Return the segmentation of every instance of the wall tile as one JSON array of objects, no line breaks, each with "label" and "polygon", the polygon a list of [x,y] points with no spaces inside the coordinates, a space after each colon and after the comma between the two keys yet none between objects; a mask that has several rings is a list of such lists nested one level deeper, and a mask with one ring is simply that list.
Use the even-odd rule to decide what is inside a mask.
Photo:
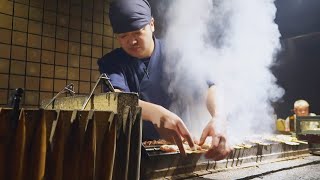
[{"label": "wall tile", "polygon": [[60,92],[66,85],[66,80],[62,80],[56,79],[54,81],[54,92]]},{"label": "wall tile", "polygon": [[46,9],[55,11],[57,7],[57,1],[51,0],[44,0],[45,3],[44,8]]},{"label": "wall tile", "polygon": [[28,47],[41,48],[41,36],[32,34],[28,34]]},{"label": "wall tile", "polygon": [[57,28],[56,37],[59,39],[68,40],[68,29],[63,27],[58,26]]},{"label": "wall tile", "polygon": [[68,58],[68,66],[71,67],[79,67],[80,66],[79,61],[79,56],[77,55],[69,55]]},{"label": "wall tile", "polygon": [[92,70],[91,73],[91,81],[96,82],[100,75],[100,72],[97,70]]},{"label": "wall tile", "polygon": [[43,78],[41,78],[40,81],[40,90],[43,91],[53,91],[53,79]]},{"label": "wall tile", "polygon": [[41,50],[39,49],[28,48],[27,51],[27,61],[40,62],[41,52]]},{"label": "wall tile", "polygon": [[29,19],[38,21],[42,21],[43,17],[43,10],[39,8],[31,7],[29,9]]},{"label": "wall tile", "polygon": [[102,57],[102,47],[94,46],[92,46],[92,57],[98,58]]},{"label": "wall tile", "polygon": [[91,68],[93,70],[98,70],[98,68],[99,68],[97,63],[98,59],[99,58],[92,58],[91,63],[92,63]]},{"label": "wall tile", "polygon": [[26,91],[25,94],[25,104],[28,105],[39,105],[39,93],[37,92],[30,91]]},{"label": "wall tile", "polygon": [[13,15],[13,2],[7,1],[1,1],[0,12],[5,14],[12,15]]},{"label": "wall tile", "polygon": [[98,46],[102,46],[103,38],[103,36],[102,35],[92,34],[92,44]]},{"label": "wall tile", "polygon": [[13,59],[22,60],[26,60],[26,48],[21,46],[12,46],[11,57]]},{"label": "wall tile", "polygon": [[101,23],[102,25],[103,21],[103,11],[99,12],[100,11],[95,11],[95,13],[93,15],[93,21],[99,23]]},{"label": "wall tile", "polygon": [[29,4],[29,0],[15,0],[15,2],[20,2],[18,3],[23,4],[28,5]]},{"label": "wall tile", "polygon": [[41,77],[45,77],[52,78],[54,77],[54,65],[41,64]]},{"label": "wall tile", "polygon": [[80,67],[83,68],[90,69],[91,67],[91,58],[89,57],[80,56]]},{"label": "wall tile", "polygon": [[[81,17],[81,11],[82,13],[81,7],[76,5],[72,5],[70,9],[70,15],[73,16],[77,17]],[[82,2],[78,1],[80,4],[81,6],[81,3]]]},{"label": "wall tile", "polygon": [[57,25],[64,27],[68,27],[69,25],[69,17],[65,15],[59,14],[57,16]]},{"label": "wall tile", "polygon": [[11,60],[10,69],[10,73],[13,74],[25,75],[26,73],[26,65],[25,61],[23,61]]},{"label": "wall tile", "polygon": [[56,12],[48,11],[44,11],[44,22],[50,24],[56,24],[56,20],[57,16]]},{"label": "wall tile", "polygon": [[7,89],[8,88],[9,76],[10,75],[4,74],[0,74],[0,88],[4,88]]},{"label": "wall tile", "polygon": [[14,17],[13,22],[13,29],[16,30],[20,31],[27,32],[28,28],[27,22],[28,23],[27,19],[16,17]]},{"label": "wall tile", "polygon": [[93,23],[93,33],[99,34],[103,34],[103,25],[99,23]]},{"label": "wall tile", "polygon": [[0,58],[8,58],[9,60],[10,56],[10,45],[4,44],[0,44],[0,50],[1,48],[0,54]]},{"label": "wall tile", "polygon": [[7,93],[9,91],[1,89],[0,90],[0,95],[1,99],[0,97],[0,103],[1,105],[5,105],[8,104],[8,100],[7,102],[8,98]]},{"label": "wall tile", "polygon": [[6,59],[0,59],[0,73],[9,73],[9,68],[10,70],[9,66],[10,68],[10,60]]},{"label": "wall tile", "polygon": [[103,39],[103,47],[110,48],[114,47],[113,46],[113,38],[104,36]]},{"label": "wall tile", "polygon": [[55,52],[51,51],[42,50],[41,58],[41,62],[44,63],[50,64],[54,64],[54,53]]},{"label": "wall tile", "polygon": [[103,53],[104,55],[112,51],[112,49],[107,48],[103,48]]},{"label": "wall tile", "polygon": [[[64,88],[67,83],[74,83],[76,92],[82,94],[88,94],[96,81],[100,74],[96,63],[97,59],[117,45],[113,41],[113,34],[108,16],[108,3],[104,0],[85,1],[73,0],[66,1],[64,0],[10,0],[2,2],[0,9],[0,81],[8,82],[0,84],[0,105],[8,102],[8,92],[18,87],[25,88],[27,95],[22,101],[24,107],[38,107],[40,100],[47,98],[52,98],[56,93]],[[101,92],[100,85],[95,92]]]},{"label": "wall tile", "polygon": [[55,49],[55,39],[53,38],[46,37],[42,37],[42,48],[46,50],[49,50],[54,51]]},{"label": "wall tile", "polygon": [[[80,69],[80,80],[83,81],[90,81],[90,77],[91,73],[90,75],[90,70],[88,69]],[[90,87],[90,84],[89,85]]]},{"label": "wall tile", "polygon": [[30,33],[37,34],[41,35],[42,31],[42,24],[40,22],[29,20],[28,27],[28,32]]},{"label": "wall tile", "polygon": [[91,82],[80,82],[79,85],[79,93],[84,94],[89,94],[91,92],[90,83]]},{"label": "wall tile", "polygon": [[[107,25],[111,25],[110,21],[109,16],[105,15],[104,16],[103,20],[104,18],[104,24]],[[105,14],[107,14],[106,12]]]},{"label": "wall tile", "polygon": [[78,43],[73,42],[69,42],[69,53],[72,54],[80,55],[80,44]]},{"label": "wall tile", "polygon": [[[52,92],[40,92],[40,98],[39,96],[40,104],[41,106],[42,104],[42,103],[45,99],[47,104],[48,102],[48,101],[52,99],[54,96]],[[46,104],[43,104],[44,107]]]},{"label": "wall tile", "polygon": [[91,21],[87,21],[83,20],[82,23],[82,30],[88,32],[92,32],[92,22]]},{"label": "wall tile", "polygon": [[82,44],[81,45],[81,55],[86,56],[91,56],[91,46],[90,45]]},{"label": "wall tile", "polygon": [[82,19],[92,21],[92,15],[93,17],[92,8],[89,6],[85,5],[86,2],[90,2],[88,1],[84,1],[84,4],[82,8],[83,8],[82,11],[86,13],[83,13],[82,15]]},{"label": "wall tile", "polygon": [[76,30],[74,30],[70,29],[69,32],[69,40],[75,42],[80,42],[80,31]]},{"label": "wall tile", "polygon": [[67,70],[68,75],[68,79],[71,80],[79,80],[79,68],[76,68],[68,67],[68,72]]},{"label": "wall tile", "polygon": [[61,53],[56,53],[55,58],[55,63],[56,65],[60,65],[67,66],[67,61],[68,63],[67,58],[67,54]]},{"label": "wall tile", "polygon": [[67,77],[67,67],[63,66],[55,66],[55,78],[66,79]]},{"label": "wall tile", "polygon": [[18,3],[14,3],[14,16],[26,18],[28,18],[28,6],[23,4]]},{"label": "wall tile", "polygon": [[21,88],[25,87],[25,76],[15,75],[10,75],[9,84],[9,88],[12,89]]},{"label": "wall tile", "polygon": [[12,44],[17,45],[26,46],[27,40],[27,33],[15,31],[13,31],[12,42]]},{"label": "wall tile", "polygon": [[64,14],[69,14],[69,1],[62,0],[58,0],[58,12],[62,12]]},{"label": "wall tile", "polygon": [[43,33],[41,33],[45,36],[51,37],[55,37],[56,31],[55,33],[56,29],[56,26],[51,24],[45,24],[44,22],[43,27]]},{"label": "wall tile", "polygon": [[12,16],[3,14],[0,14],[0,28],[12,29]]},{"label": "wall tile", "polygon": [[81,30],[81,18],[76,16],[71,16],[70,19],[69,29],[70,28],[78,30]]},{"label": "wall tile", "polygon": [[39,90],[39,82],[40,84],[39,80],[40,81],[39,77],[26,77],[26,90]]},{"label": "wall tile", "polygon": [[113,37],[113,31],[111,26],[105,25],[104,24],[103,33],[105,36]]},{"label": "wall tile", "polygon": [[4,43],[11,44],[11,30],[4,29],[0,29],[0,43]]},{"label": "wall tile", "polygon": [[40,63],[35,63],[27,62],[27,66],[26,71],[27,76],[39,76],[40,74]]},{"label": "wall tile", "polygon": [[43,6],[44,1],[42,0],[30,0],[30,5],[35,7],[42,8]]},{"label": "wall tile", "polygon": [[91,38],[91,33],[82,32],[81,35],[81,43],[90,44],[91,44],[92,39]]},{"label": "wall tile", "polygon": [[56,51],[59,52],[68,53],[68,41],[60,40],[57,39],[56,42]]}]

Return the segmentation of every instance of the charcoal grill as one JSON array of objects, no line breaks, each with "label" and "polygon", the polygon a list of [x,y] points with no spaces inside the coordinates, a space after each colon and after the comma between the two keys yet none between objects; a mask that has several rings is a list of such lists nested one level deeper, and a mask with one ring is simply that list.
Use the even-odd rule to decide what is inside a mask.
[{"label": "charcoal grill", "polygon": [[182,179],[188,177],[194,177],[215,172],[221,170],[255,165],[269,161],[275,161],[275,160],[291,158],[300,155],[309,154],[309,148],[308,143],[304,141],[288,142],[275,138],[271,139],[265,138],[255,142],[248,142],[235,146],[234,149],[226,159],[218,161],[207,160],[201,153],[193,153],[182,156],[179,152],[167,153],[160,150],[160,145],[143,145],[142,149],[141,172],[142,179],[155,179],[172,178]]}]

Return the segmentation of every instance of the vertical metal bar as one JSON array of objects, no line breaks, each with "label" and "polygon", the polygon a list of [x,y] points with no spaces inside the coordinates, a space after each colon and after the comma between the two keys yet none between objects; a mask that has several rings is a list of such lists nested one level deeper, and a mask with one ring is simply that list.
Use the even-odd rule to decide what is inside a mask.
[{"label": "vertical metal bar", "polygon": [[129,166],[128,179],[137,180],[139,180],[140,176],[140,169],[141,155],[142,135],[142,122],[141,113],[142,109],[139,107],[134,108],[136,109],[131,109],[131,111],[135,110],[134,115],[132,120],[131,118],[131,123],[129,124],[132,124],[131,134],[130,156],[129,154],[130,159],[129,162]]},{"label": "vertical metal bar", "polygon": [[82,153],[81,157],[82,157],[81,161],[80,174],[80,180],[91,180],[95,178],[95,166],[96,146],[96,123],[94,120],[94,111],[91,110],[88,116],[87,123],[84,140]]},{"label": "vertical metal bar", "polygon": [[115,167],[114,178],[116,179],[127,180],[128,178],[128,173],[129,163],[130,153],[129,155],[130,149],[130,142],[131,138],[130,133],[131,135],[130,114],[130,107],[126,106],[123,111],[121,115],[119,120],[123,122],[121,127],[120,130],[118,139],[117,144],[116,156]]},{"label": "vertical metal bar", "polygon": [[69,134],[70,125],[71,123],[71,119],[73,111],[68,111],[60,110],[59,116],[57,122],[51,145],[52,147],[52,160],[50,165],[51,165],[49,172],[50,176],[52,180],[58,180],[62,179],[63,175],[64,161],[64,157],[67,138]]},{"label": "vertical metal bar", "polygon": [[14,130],[14,137],[11,148],[11,154],[10,159],[11,157],[10,175],[10,179],[13,179],[20,180],[24,178],[23,174],[24,164],[24,159],[26,148],[26,133],[25,118],[25,114],[23,108],[20,113],[19,119],[16,130]]}]

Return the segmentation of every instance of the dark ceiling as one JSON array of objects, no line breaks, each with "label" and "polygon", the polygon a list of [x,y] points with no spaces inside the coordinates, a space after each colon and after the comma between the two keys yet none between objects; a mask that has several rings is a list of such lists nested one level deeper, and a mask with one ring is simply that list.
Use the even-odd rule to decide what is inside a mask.
[{"label": "dark ceiling", "polygon": [[320,0],[276,0],[275,5],[276,3],[277,11],[275,22],[278,24],[280,32],[282,36],[282,39],[293,37],[316,32],[320,32]]}]

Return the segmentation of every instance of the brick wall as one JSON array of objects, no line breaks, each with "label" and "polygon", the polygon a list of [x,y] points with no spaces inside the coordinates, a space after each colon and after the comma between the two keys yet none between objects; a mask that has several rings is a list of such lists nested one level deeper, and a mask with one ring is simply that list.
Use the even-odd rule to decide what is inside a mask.
[{"label": "brick wall", "polygon": [[[11,103],[11,95],[14,89],[19,87],[24,88],[25,92],[22,101],[23,107],[36,107],[40,104],[41,100],[51,98],[68,84],[73,82],[77,94],[88,94],[90,91],[99,75],[97,64],[97,59],[117,46],[114,41],[113,34],[107,14],[108,10],[108,0],[18,0],[12,1],[4,0],[0,0],[0,106],[5,106]],[[101,91],[100,87],[97,92]]]}]

